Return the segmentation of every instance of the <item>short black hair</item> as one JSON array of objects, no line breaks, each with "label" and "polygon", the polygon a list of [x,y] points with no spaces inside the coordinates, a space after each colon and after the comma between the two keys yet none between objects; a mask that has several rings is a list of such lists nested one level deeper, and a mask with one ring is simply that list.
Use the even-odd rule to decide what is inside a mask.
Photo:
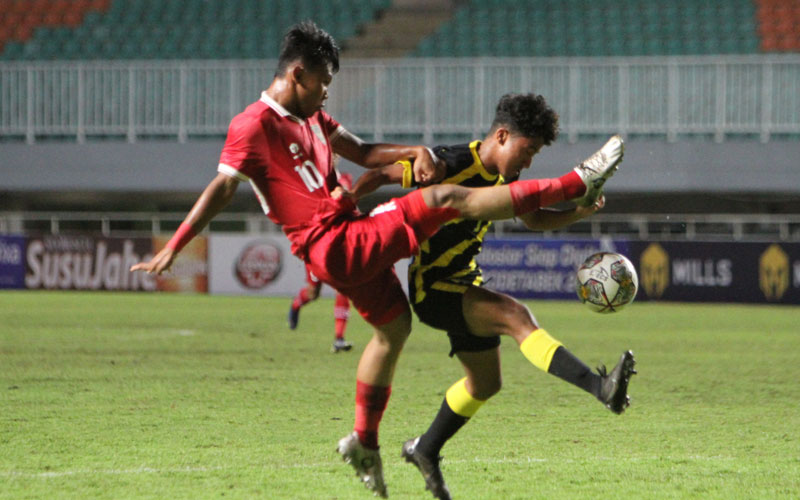
[{"label": "short black hair", "polygon": [[511,133],[530,138],[535,137],[541,137],[546,145],[550,145],[556,138],[559,132],[558,123],[558,116],[541,95],[530,94],[506,94],[501,97],[496,108],[495,116],[491,128],[492,133],[501,126],[508,128]]},{"label": "short black hair", "polygon": [[284,75],[290,63],[300,59],[304,65],[310,69],[318,69],[328,64],[332,65],[333,74],[339,70],[339,48],[333,37],[324,30],[318,27],[314,22],[309,20],[293,25],[285,34],[281,44],[278,65],[274,76]]}]

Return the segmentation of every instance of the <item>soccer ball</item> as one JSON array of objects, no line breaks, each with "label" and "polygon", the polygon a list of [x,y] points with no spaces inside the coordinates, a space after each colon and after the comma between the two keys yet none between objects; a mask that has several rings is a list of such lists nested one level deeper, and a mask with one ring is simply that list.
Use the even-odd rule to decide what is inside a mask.
[{"label": "soccer ball", "polygon": [[635,268],[628,258],[618,253],[606,252],[599,252],[588,257],[578,269],[576,287],[577,295],[581,301],[594,311],[604,313],[616,312],[634,300],[638,287],[638,278]]}]

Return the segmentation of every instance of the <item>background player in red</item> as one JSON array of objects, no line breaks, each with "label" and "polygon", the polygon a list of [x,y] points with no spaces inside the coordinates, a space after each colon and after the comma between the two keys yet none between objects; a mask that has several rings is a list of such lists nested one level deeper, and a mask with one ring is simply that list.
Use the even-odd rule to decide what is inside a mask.
[{"label": "background player in red", "polygon": [[[350,351],[353,344],[345,339],[345,332],[349,318],[350,304],[349,300],[344,294],[337,292],[335,297],[334,308],[334,340],[331,348],[331,352],[336,353],[343,351]],[[301,289],[293,299],[288,315],[288,326],[291,330],[295,330],[298,324],[300,309],[308,303],[317,299],[321,291],[322,283],[306,265],[306,286]]]},{"label": "background player in red", "polygon": [[[349,297],[361,316],[374,327],[374,333],[359,361],[356,377],[356,410],[354,431],[340,440],[337,449],[345,461],[353,466],[366,487],[381,496],[387,496],[378,444],[378,428],[389,398],[395,365],[412,326],[408,302],[392,264],[417,252],[420,244],[448,221],[458,217],[479,220],[502,220],[562,201],[583,197],[589,188],[599,188],[614,172],[622,153],[621,146],[597,163],[580,165],[559,178],[518,181],[509,185],[472,189],[456,185],[434,185],[383,204],[368,214],[360,214],[350,193],[338,184],[332,160],[333,152],[367,169],[382,166],[404,159],[413,159],[414,178],[423,185],[431,181],[436,171],[431,153],[425,147],[364,143],[323,111],[328,87],[338,69],[338,48],[331,36],[309,21],[292,27],[284,37],[275,76],[261,98],[232,119],[218,165],[218,175],[209,183],[171,240],[149,261],[134,265],[131,269],[158,274],[169,268],[178,252],[230,202],[240,182],[249,181],[267,216],[281,226],[292,244],[292,252],[307,263],[315,275]],[[500,154],[501,162],[517,156],[517,148],[539,149],[541,145],[511,141]]]},{"label": "background player in red", "polygon": [[[343,351],[349,351],[353,344],[345,339],[345,332],[349,318],[350,306],[349,298],[337,291],[334,306],[334,340],[330,352],[337,353]],[[291,330],[296,329],[299,319],[300,309],[306,304],[317,299],[320,293],[322,283],[306,265],[306,286],[299,291],[293,300],[288,315],[288,325]],[[345,173],[339,173],[338,177],[340,185],[348,190],[352,189],[352,175]]]}]

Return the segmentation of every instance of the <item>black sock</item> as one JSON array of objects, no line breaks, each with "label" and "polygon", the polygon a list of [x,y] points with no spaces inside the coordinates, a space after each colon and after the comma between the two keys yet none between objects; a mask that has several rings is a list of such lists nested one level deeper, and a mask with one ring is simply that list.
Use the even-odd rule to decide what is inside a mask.
[{"label": "black sock", "polygon": [[417,446],[417,450],[424,455],[428,457],[437,457],[441,449],[444,445],[470,418],[456,414],[449,406],[445,397],[434,420],[427,431],[421,436]]},{"label": "black sock", "polygon": [[548,373],[552,374],[598,397],[600,393],[601,381],[600,376],[592,372],[591,369],[564,347],[560,346],[555,352],[548,369]]}]

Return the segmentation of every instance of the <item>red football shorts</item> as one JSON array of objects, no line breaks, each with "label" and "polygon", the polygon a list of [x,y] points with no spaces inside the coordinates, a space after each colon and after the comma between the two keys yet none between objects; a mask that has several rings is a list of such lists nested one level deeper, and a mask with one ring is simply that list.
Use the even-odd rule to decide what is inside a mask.
[{"label": "red football shorts", "polygon": [[308,266],[312,273],[348,297],[365,320],[374,325],[386,324],[405,312],[409,311],[408,301],[393,268],[394,262],[414,255],[418,250],[420,242],[433,235],[440,225],[454,218],[457,214],[452,211],[427,208],[419,191],[415,191],[401,198],[394,199],[375,208],[370,214],[341,218],[329,225],[324,233],[309,245],[307,251]]}]

